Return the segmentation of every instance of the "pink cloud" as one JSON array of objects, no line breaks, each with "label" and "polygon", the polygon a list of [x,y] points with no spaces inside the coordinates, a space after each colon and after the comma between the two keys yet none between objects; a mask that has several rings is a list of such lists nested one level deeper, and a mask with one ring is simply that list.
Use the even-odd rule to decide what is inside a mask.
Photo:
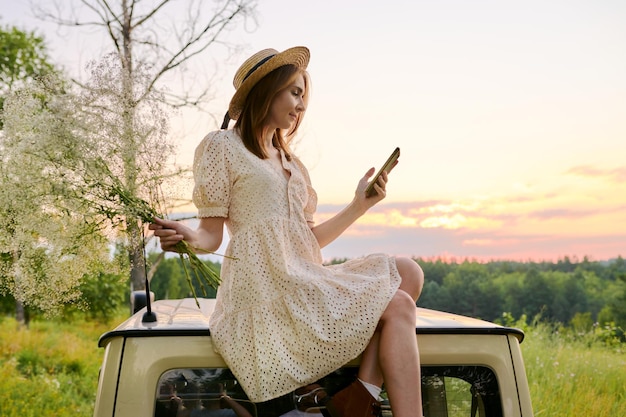
[{"label": "pink cloud", "polygon": [[609,169],[605,169],[599,168],[589,165],[583,165],[570,168],[565,174],[574,175],[591,178],[605,179],[611,182],[621,183],[622,182],[626,182],[626,166]]},{"label": "pink cloud", "polygon": [[[381,204],[371,209],[371,217],[365,216],[349,228],[345,234],[323,250],[324,259],[361,256],[370,253],[379,252],[416,257],[454,256],[460,258],[483,260],[499,259],[516,260],[556,260],[565,256],[582,258],[586,256],[595,259],[609,259],[626,253],[626,203],[620,202],[591,207],[574,206],[570,199],[557,192],[547,192],[535,195],[484,198],[464,203],[440,200]],[[340,207],[320,206],[321,212],[330,218]],[[400,215],[415,220],[411,222],[394,222]],[[424,222],[427,218],[441,221]],[[455,225],[453,219],[460,219]]]},{"label": "pink cloud", "polygon": [[[352,258],[378,252],[394,255],[425,258],[450,257],[458,259],[472,259],[482,261],[496,260],[535,261],[555,261],[565,256],[582,259],[586,256],[591,259],[604,260],[626,255],[626,231],[617,235],[588,236],[583,233],[573,236],[566,236],[548,233],[527,233],[523,234],[502,230],[495,232],[490,232],[471,230],[453,230],[440,228],[424,229],[383,228],[377,228],[376,233],[368,236],[358,233],[342,236],[322,250],[324,259],[341,258]],[[366,225],[353,225],[358,229],[367,229]]]}]

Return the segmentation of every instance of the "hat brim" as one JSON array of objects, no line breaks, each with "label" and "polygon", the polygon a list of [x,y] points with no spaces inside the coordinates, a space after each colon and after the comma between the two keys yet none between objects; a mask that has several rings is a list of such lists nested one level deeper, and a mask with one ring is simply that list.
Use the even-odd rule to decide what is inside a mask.
[{"label": "hat brim", "polygon": [[268,61],[264,63],[242,82],[241,86],[237,89],[230,102],[228,113],[229,118],[233,120],[237,120],[241,113],[246,98],[253,87],[264,77],[272,71],[284,65],[294,65],[301,69],[305,69],[308,65],[310,57],[309,49],[305,47],[299,46],[290,48],[271,57]]}]

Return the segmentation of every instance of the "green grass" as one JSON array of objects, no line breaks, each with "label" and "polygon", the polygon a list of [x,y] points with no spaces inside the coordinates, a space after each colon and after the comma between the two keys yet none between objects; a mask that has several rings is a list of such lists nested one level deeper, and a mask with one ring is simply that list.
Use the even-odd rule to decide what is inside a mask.
[{"label": "green grass", "polygon": [[556,331],[545,325],[540,324],[526,329],[526,340],[521,344],[528,378],[535,417],[561,417],[584,416],[605,417],[626,416],[626,345],[617,343],[608,343],[604,340],[598,340],[598,334],[573,335]]},{"label": "green grass", "polygon": [[[99,336],[124,318],[119,317],[107,325],[84,321],[33,321],[28,329],[19,328],[13,318],[0,318],[0,417],[40,417],[55,416],[90,417],[93,413],[98,373],[104,351],[96,346]],[[519,326],[527,333],[522,348],[536,417],[562,417],[583,416],[605,417],[626,416],[626,345],[598,336],[597,330],[588,334],[576,335],[556,331],[544,324],[529,326],[522,322]]]},{"label": "green grass", "polygon": [[14,319],[5,317],[0,320],[0,417],[60,416],[92,416],[99,369],[104,352],[96,346],[98,338],[111,325],[86,322],[36,321],[31,323],[28,329],[19,327]]}]

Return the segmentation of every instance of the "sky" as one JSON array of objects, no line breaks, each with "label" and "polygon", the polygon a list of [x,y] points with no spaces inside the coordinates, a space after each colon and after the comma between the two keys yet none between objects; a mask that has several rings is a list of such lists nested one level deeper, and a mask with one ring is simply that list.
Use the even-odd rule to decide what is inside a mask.
[{"label": "sky", "polygon": [[[313,1],[259,0],[255,22],[229,32],[227,41],[240,46],[236,55],[218,63],[210,51],[189,69],[190,77],[210,74],[214,95],[208,114],[186,111],[172,120],[172,132],[178,143],[177,163],[189,166],[195,146],[207,132],[216,129],[234,91],[231,80],[238,66],[250,55],[264,48],[285,49],[302,44],[311,50],[312,98],[294,150],[307,166],[319,198],[316,222],[324,221],[351,201],[358,179],[371,167],[379,167],[396,146],[401,147],[401,161],[390,176],[386,199],[351,226],[340,238],[323,249],[324,259],[354,257],[374,252],[428,258],[489,260],[554,261],[565,258],[603,260],[626,255],[626,24],[626,2],[619,0],[528,0],[524,1],[486,0],[369,0]],[[80,74],[89,60],[104,52],[108,44],[95,33],[62,30],[32,18],[27,2],[0,0],[0,22],[39,32],[47,40],[54,60],[71,73]]]}]

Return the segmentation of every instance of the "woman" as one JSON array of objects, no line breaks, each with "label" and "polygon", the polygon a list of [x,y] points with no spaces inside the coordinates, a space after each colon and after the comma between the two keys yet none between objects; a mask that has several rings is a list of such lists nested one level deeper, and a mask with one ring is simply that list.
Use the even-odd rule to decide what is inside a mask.
[{"label": "woman", "polygon": [[[246,60],[234,77],[235,92],[221,130],[207,134],[196,150],[194,164],[195,187],[192,195],[201,222],[195,231],[177,222],[158,219],[151,226],[166,252],[183,239],[199,251],[216,251],[222,242],[224,223],[229,228],[230,241],[226,253],[222,268],[216,306],[210,324],[214,344],[252,401],[259,402],[278,397],[318,380],[363,353],[357,381],[329,400],[326,412],[333,416],[353,416],[363,412],[374,414],[379,405],[378,396],[384,380],[395,417],[422,416],[419,359],[415,335],[415,304],[423,285],[423,272],[413,260],[377,254],[331,266],[323,266],[320,249],[334,240],[370,208],[385,197],[386,174],[375,185],[376,195],[366,198],[365,189],[374,171],[373,167],[360,179],[353,200],[336,216],[318,225],[312,223],[317,201],[307,170],[289,148],[289,141],[295,134],[307,108],[310,82],[306,71],[310,52],[304,47],[296,47],[281,52],[271,49],[261,51]],[[233,129],[227,129],[229,119],[237,120]]]}]

